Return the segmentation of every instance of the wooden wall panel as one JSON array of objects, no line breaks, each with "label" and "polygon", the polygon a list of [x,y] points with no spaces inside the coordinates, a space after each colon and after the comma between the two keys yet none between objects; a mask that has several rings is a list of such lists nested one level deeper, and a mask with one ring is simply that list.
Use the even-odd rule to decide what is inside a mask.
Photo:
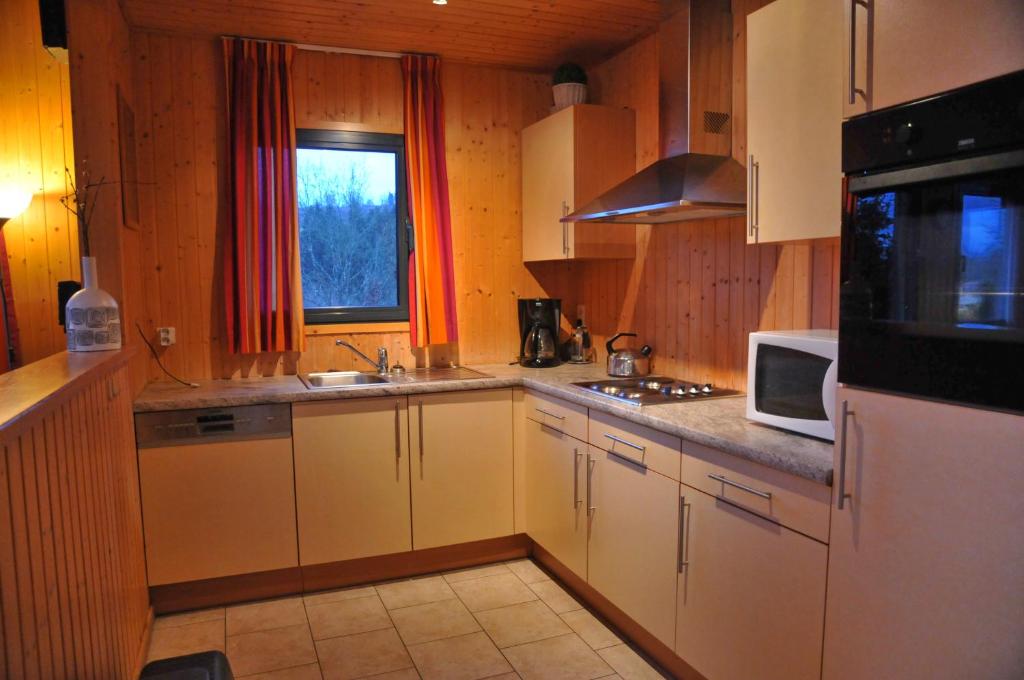
[{"label": "wooden wall panel", "polygon": [[33,193],[33,200],[26,212],[3,227],[11,273],[11,281],[20,333],[20,358],[22,366],[62,350],[66,344],[62,327],[57,324],[56,281],[79,278],[78,234],[76,226],[58,200],[68,192],[64,167],[73,167],[68,66],[61,63],[44,49],[41,42],[37,2],[33,0],[5,0],[0,23],[0,90],[3,94],[3,103],[0,107],[0,186],[17,185]]},{"label": "wooden wall panel", "polygon": [[0,431],[0,676],[7,678],[76,679],[136,678],[151,617],[146,584],[130,381],[125,357],[116,355],[51,395],[35,410]]},{"label": "wooden wall panel", "polygon": [[[745,389],[747,335],[754,330],[817,328],[835,328],[838,324],[838,238],[780,244],[746,245],[743,217],[638,227],[638,257],[632,262],[588,262],[582,265],[578,301],[586,306],[587,320],[598,346],[599,360],[603,360],[603,340],[618,331],[637,331],[639,344],[648,343],[655,348],[653,367],[658,373]],[[640,168],[658,158],[658,37],[650,36],[595,68],[591,75],[600,103],[627,106],[636,109],[638,122],[637,155]],[[733,0],[733,156],[745,164],[746,125],[745,108],[745,16],[771,0]]]},{"label": "wooden wall panel", "polygon": [[[141,212],[140,251],[144,305],[140,317],[151,338],[157,326],[176,326],[178,345],[160,351],[169,369],[188,378],[214,378],[314,370],[368,368],[346,350],[334,347],[336,337],[345,337],[369,355],[376,346],[387,346],[393,360],[410,366],[451,362],[475,363],[512,360],[517,352],[516,298],[524,296],[571,294],[572,268],[563,264],[523,265],[521,255],[519,131],[547,113],[551,98],[546,77],[521,72],[447,63],[443,71],[460,342],[424,353],[410,350],[408,332],[364,327],[357,333],[339,333],[339,327],[309,329],[305,354],[269,354],[240,357],[225,352],[218,228],[225,220],[223,65],[219,45],[215,40],[135,30],[132,35],[133,86],[136,93]],[[402,75],[396,59],[299,50],[294,66],[298,126],[402,133]],[[149,362],[148,379],[166,379],[153,362]]]}]

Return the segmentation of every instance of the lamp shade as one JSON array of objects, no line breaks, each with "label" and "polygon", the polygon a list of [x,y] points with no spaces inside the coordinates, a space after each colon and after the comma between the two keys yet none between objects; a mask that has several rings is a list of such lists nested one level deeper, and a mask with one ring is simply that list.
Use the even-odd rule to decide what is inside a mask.
[{"label": "lamp shade", "polygon": [[30,204],[32,197],[32,193],[20,187],[8,186],[0,186],[0,220],[4,221],[15,218],[23,212]]}]

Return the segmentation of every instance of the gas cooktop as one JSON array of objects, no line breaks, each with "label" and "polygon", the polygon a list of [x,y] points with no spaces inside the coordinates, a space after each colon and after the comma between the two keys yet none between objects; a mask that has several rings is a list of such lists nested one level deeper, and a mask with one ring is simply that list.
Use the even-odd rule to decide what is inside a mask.
[{"label": "gas cooktop", "polygon": [[639,406],[678,403],[741,395],[741,391],[716,387],[709,383],[694,383],[663,376],[649,376],[642,378],[623,378],[573,383],[573,385],[612,399]]}]

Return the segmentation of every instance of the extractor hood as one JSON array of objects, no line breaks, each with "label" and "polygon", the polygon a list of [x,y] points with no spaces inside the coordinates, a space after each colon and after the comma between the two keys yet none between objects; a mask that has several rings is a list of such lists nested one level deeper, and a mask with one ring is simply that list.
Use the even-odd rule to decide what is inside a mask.
[{"label": "extractor hood", "polygon": [[659,28],[659,138],[662,158],[563,218],[563,222],[609,222],[649,224],[742,215],[746,212],[746,169],[731,156],[731,43],[732,21],[729,0],[692,0],[677,3],[678,8]]}]

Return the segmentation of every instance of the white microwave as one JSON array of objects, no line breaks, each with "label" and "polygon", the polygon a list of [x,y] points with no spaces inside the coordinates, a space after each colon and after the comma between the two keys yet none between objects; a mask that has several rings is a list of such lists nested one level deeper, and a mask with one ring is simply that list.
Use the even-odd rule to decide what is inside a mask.
[{"label": "white microwave", "polygon": [[835,404],[837,377],[838,333],[833,330],[753,332],[749,337],[747,415],[749,419],[800,433],[833,441],[835,437]]}]

